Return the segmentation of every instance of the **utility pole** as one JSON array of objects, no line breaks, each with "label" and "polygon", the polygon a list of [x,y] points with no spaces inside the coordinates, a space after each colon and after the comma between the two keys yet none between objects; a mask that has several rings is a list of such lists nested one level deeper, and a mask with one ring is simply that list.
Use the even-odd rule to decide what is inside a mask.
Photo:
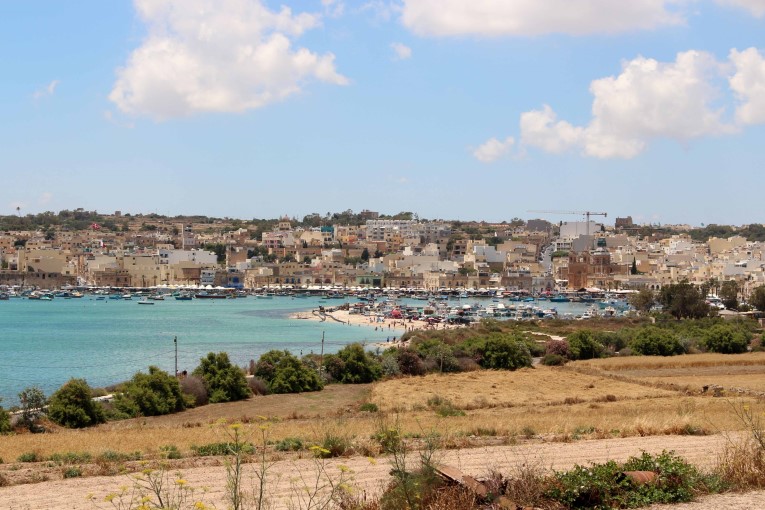
[{"label": "utility pole", "polygon": [[323,367],[323,355],[324,347],[325,333],[323,330],[322,335],[321,345],[320,362],[319,373],[320,377],[322,375]]},{"label": "utility pole", "polygon": [[178,351],[177,336],[174,337],[175,358],[175,376],[178,377]]}]

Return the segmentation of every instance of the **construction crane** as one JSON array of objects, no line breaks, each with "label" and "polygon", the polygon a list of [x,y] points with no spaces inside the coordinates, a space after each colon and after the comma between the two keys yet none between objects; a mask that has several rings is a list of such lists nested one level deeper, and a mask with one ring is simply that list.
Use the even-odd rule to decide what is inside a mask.
[{"label": "construction crane", "polygon": [[547,210],[530,210],[526,212],[532,213],[549,214],[559,214],[578,215],[582,215],[586,216],[586,235],[589,236],[590,234],[590,216],[602,216],[607,217],[607,212],[577,211],[569,211]]}]

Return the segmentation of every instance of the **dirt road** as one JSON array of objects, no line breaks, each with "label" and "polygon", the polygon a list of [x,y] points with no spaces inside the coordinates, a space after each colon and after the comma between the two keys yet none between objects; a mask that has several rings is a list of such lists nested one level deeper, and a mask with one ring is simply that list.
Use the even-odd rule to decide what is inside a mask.
[{"label": "dirt road", "polygon": [[[655,436],[651,437],[517,445],[443,451],[438,454],[440,463],[452,465],[467,473],[480,476],[493,469],[512,476],[513,470],[524,463],[554,469],[564,469],[574,465],[610,460],[623,460],[644,450],[652,454],[671,449],[697,466],[708,467],[715,462],[717,453],[725,442],[722,436]],[[94,504],[86,498],[92,493],[102,509],[113,507],[103,499],[107,495],[133,483],[128,476],[79,478],[0,488],[0,509],[17,510],[37,510],[42,509],[93,510]],[[305,494],[305,487],[314,484],[316,477],[317,461],[310,459],[276,462],[268,473],[272,480],[270,496],[279,508],[286,508],[289,499],[299,493]],[[344,476],[351,476],[350,484],[370,496],[378,495],[389,478],[390,464],[386,458],[371,459],[354,457],[328,460],[324,466],[333,477],[339,477],[345,468],[349,469]],[[213,504],[219,509],[227,508],[224,490],[226,484],[224,467],[204,467],[184,470],[182,476],[189,486],[208,489],[200,498],[207,504]],[[765,491],[739,495],[722,495],[706,498],[699,502],[676,507],[685,510],[707,510],[723,508],[736,510],[765,508]],[[246,465],[244,487],[252,487],[252,465]]]}]

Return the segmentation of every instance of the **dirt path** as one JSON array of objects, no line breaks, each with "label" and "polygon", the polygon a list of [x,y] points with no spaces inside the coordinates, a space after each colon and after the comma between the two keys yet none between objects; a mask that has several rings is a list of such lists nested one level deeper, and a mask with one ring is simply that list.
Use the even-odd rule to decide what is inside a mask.
[{"label": "dirt path", "polygon": [[[545,468],[562,469],[578,464],[606,461],[610,459],[623,460],[644,450],[653,453],[671,449],[694,464],[703,467],[711,466],[715,462],[717,452],[725,442],[722,436],[659,436],[651,437],[504,446],[444,451],[439,453],[440,462],[455,466],[467,473],[480,476],[492,469],[511,475],[515,468],[524,463]],[[120,486],[131,485],[131,479],[126,476],[79,478],[0,488],[0,509],[17,510],[62,509],[74,510],[94,509],[93,503],[87,500],[87,494],[94,494],[102,508],[112,508],[110,504],[102,502],[105,495],[118,490]],[[386,458],[370,459],[355,457],[325,461],[326,471],[336,477],[340,475],[342,465],[350,469],[351,484],[371,497],[379,494],[389,477],[390,464]],[[277,508],[286,508],[288,499],[295,496],[295,490],[315,482],[316,461],[308,459],[277,462],[269,472],[275,482],[270,485],[272,499],[277,502]],[[188,468],[181,474],[191,487],[209,488],[202,499],[208,504],[213,504],[219,509],[226,508],[224,489],[225,485],[225,469],[220,467]],[[722,495],[704,499],[700,502],[677,507],[685,510],[709,510],[718,508],[743,509],[765,508],[765,491],[740,495]],[[244,479],[246,488],[253,486],[251,473],[252,465],[247,465]]]}]

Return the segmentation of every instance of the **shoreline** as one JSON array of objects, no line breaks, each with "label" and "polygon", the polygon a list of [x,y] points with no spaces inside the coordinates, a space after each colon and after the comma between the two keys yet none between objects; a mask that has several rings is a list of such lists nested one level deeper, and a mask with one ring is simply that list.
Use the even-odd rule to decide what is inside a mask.
[{"label": "shoreline", "polygon": [[367,316],[359,314],[352,314],[345,310],[337,310],[330,312],[326,312],[322,315],[314,309],[292,313],[287,317],[292,320],[330,321],[352,326],[372,328],[376,331],[390,332],[390,337],[385,341],[374,342],[368,345],[384,348],[395,346],[406,346],[408,342],[400,342],[400,338],[403,333],[420,330],[435,330],[454,329],[460,327],[456,325],[440,324],[431,325],[423,321],[411,321],[403,319],[393,319],[380,316]]}]

